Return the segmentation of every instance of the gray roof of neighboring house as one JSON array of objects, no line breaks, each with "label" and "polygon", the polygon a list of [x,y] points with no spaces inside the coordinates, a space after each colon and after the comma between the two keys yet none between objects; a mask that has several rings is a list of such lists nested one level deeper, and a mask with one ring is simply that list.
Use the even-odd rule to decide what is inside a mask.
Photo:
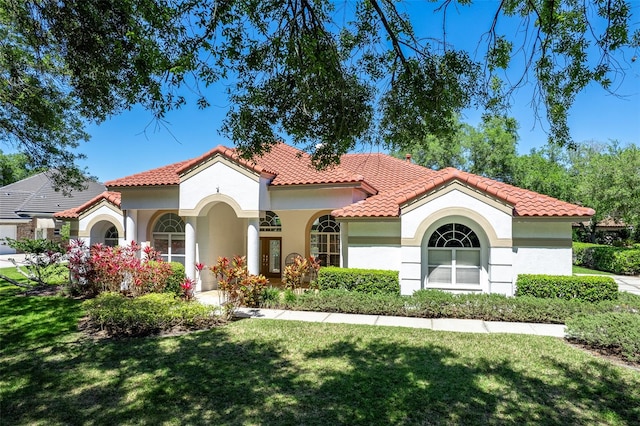
[{"label": "gray roof of neighboring house", "polygon": [[87,189],[80,191],[71,191],[71,196],[65,196],[61,191],[55,191],[47,171],[13,183],[0,188],[0,220],[11,219],[22,219],[42,215],[49,216],[57,212],[81,205],[92,199],[107,189],[103,184],[93,181],[87,181]]}]

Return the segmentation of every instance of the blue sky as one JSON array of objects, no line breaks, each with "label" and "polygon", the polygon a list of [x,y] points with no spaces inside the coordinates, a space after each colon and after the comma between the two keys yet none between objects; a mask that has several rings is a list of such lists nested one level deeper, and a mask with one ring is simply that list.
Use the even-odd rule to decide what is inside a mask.
[{"label": "blue sky", "polygon": [[[118,115],[99,125],[90,125],[87,129],[92,138],[89,142],[81,145],[80,151],[89,157],[81,164],[102,182],[197,156],[220,144],[231,146],[231,142],[219,134],[219,128],[230,106],[226,99],[222,84],[210,88],[212,107],[200,111],[193,103],[166,115],[166,122],[156,123],[151,114],[138,107]],[[623,144],[640,143],[640,59],[632,63],[628,60],[637,52],[625,51],[628,68],[623,80],[617,80],[617,96],[613,96],[596,85],[590,86],[577,98],[569,119],[573,139],[577,142],[592,140],[600,141],[617,140]],[[482,35],[487,29],[496,5],[495,1],[476,1],[472,7],[449,11],[447,26],[447,38],[453,45],[474,51]],[[514,99],[510,115],[518,120],[520,126],[518,151],[523,154],[545,145],[547,139],[545,122],[536,122],[530,103],[532,90],[530,85],[519,91]],[[442,27],[441,15],[435,16],[427,7],[433,7],[424,2],[408,2],[406,9],[411,14],[418,36],[439,36]],[[466,111],[463,120],[473,125],[479,123],[480,113],[476,111]],[[633,1],[634,26],[640,28],[640,2]],[[517,28],[513,22],[506,21],[501,24],[507,33],[516,34]],[[347,16],[350,2],[337,2],[339,14],[342,6]]]}]

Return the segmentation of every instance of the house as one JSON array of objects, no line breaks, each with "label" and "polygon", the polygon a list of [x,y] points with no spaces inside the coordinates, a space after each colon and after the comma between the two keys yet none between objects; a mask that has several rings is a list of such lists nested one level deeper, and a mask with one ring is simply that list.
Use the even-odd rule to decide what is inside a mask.
[{"label": "house", "polygon": [[[343,155],[339,166],[323,171],[312,169],[308,155],[284,143],[278,143],[264,156],[251,161],[239,158],[233,149],[219,146],[199,157],[107,182],[108,192],[75,209],[59,213],[57,218],[74,220],[73,232],[92,243],[116,238],[121,242],[134,240],[149,244],[162,251],[166,260],[184,262],[189,277],[195,276],[195,262],[214,264],[218,256],[246,255],[250,273],[261,273],[271,278],[280,278],[285,261],[296,254],[319,257],[323,265],[398,270],[403,295],[422,288],[433,288],[461,292],[488,292],[513,295],[516,277],[522,273],[571,274],[571,223],[589,218],[595,211],[496,181],[450,168],[436,171],[380,153]],[[214,276],[205,273],[197,291],[215,288]]]},{"label": "house", "polygon": [[14,254],[15,250],[6,244],[5,238],[18,239],[32,239],[36,238],[56,240],[59,236],[62,221],[54,220],[54,214],[85,202],[106,190],[103,184],[93,181],[86,181],[87,188],[81,191],[71,191],[70,195],[65,195],[60,191],[56,191],[49,176],[51,172],[43,172],[0,188],[0,254]]}]

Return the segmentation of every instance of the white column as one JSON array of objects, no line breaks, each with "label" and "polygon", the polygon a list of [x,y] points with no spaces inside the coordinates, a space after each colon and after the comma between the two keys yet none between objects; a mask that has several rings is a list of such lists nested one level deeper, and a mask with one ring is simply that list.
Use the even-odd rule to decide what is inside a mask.
[{"label": "white column", "polygon": [[128,244],[137,239],[137,213],[138,213],[137,209],[130,209],[126,211],[125,226],[125,240],[127,244]]},{"label": "white column", "polygon": [[[193,216],[188,216],[184,218],[185,220],[185,272],[187,277],[196,281],[195,262],[196,264],[196,229],[197,217]],[[197,281],[195,291],[197,292],[201,291],[201,283]]]},{"label": "white column", "polygon": [[340,222],[340,267],[344,268],[348,268],[348,222]]},{"label": "white column", "polygon": [[259,218],[248,218],[247,237],[247,261],[248,273],[258,275],[260,270],[259,247]]}]

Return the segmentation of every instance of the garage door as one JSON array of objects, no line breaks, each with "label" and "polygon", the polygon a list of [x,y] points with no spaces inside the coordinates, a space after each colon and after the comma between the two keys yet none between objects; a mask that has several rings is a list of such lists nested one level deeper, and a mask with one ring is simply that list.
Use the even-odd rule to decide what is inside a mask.
[{"label": "garage door", "polygon": [[6,244],[5,238],[9,238],[16,239],[17,232],[16,234],[17,229],[16,225],[0,225],[0,254],[15,254],[15,250],[10,247]]}]

